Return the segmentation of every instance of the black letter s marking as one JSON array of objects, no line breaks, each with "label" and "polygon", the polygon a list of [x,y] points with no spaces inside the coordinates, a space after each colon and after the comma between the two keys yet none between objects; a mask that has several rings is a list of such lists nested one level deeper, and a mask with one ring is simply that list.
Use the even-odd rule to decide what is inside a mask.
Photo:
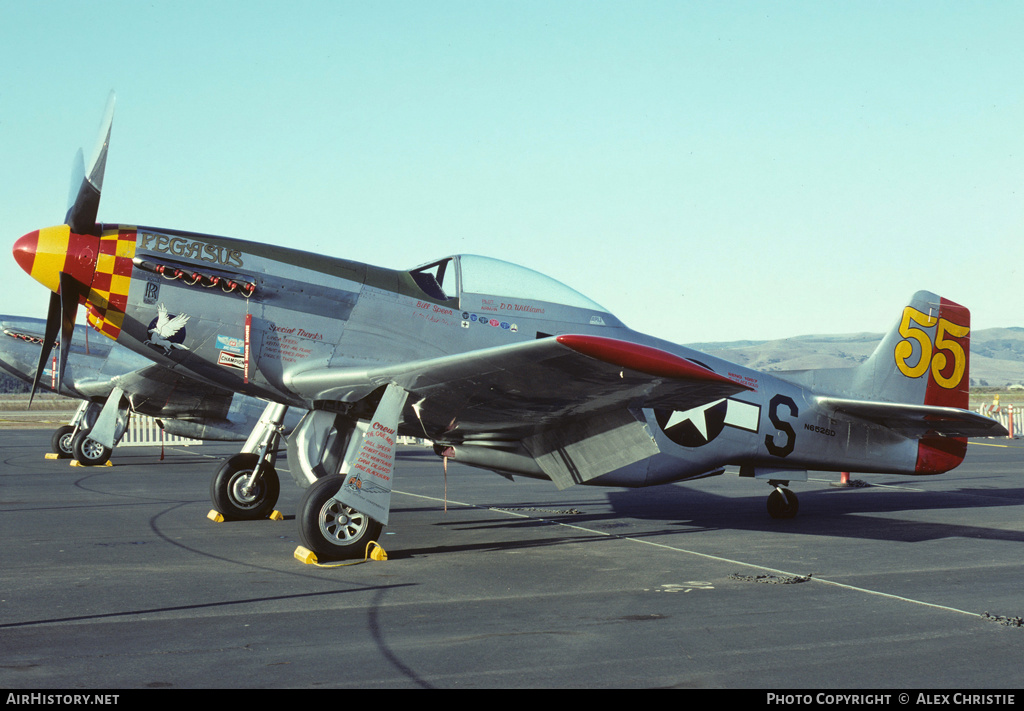
[{"label": "black letter s marking", "polygon": [[773,425],[780,431],[787,435],[785,443],[781,446],[775,444],[775,438],[772,434],[765,437],[765,444],[769,453],[775,456],[784,457],[791,453],[795,446],[795,431],[789,423],[779,418],[778,413],[779,406],[783,404],[787,406],[791,416],[795,417],[799,414],[797,406],[791,398],[782,394],[778,394],[770,400],[769,417]]}]

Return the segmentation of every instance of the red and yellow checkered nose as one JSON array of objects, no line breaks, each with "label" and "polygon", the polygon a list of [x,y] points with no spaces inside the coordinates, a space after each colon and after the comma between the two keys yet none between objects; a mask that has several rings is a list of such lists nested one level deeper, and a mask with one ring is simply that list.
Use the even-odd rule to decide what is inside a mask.
[{"label": "red and yellow checkered nose", "polygon": [[136,240],[136,228],[116,226],[104,229],[100,237],[73,233],[67,224],[31,232],[18,239],[13,248],[15,260],[28,274],[54,292],[58,292],[61,271],[68,274],[81,285],[89,323],[109,337],[116,339],[123,324],[133,264]]},{"label": "red and yellow checkered nose", "polygon": [[75,278],[85,289],[92,285],[99,250],[99,238],[94,236],[73,234],[67,224],[30,232],[16,241],[13,251],[15,260],[29,275],[54,292],[59,291],[59,273],[64,272]]}]

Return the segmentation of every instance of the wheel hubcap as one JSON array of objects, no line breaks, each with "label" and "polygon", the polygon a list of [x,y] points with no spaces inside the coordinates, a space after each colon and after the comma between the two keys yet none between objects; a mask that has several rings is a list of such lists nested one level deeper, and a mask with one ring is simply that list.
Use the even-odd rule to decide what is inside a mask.
[{"label": "wheel hubcap", "polygon": [[365,531],[367,524],[367,519],[365,515],[331,498],[322,508],[319,515],[319,524],[321,532],[328,541],[337,544],[346,544],[358,538]]},{"label": "wheel hubcap", "polygon": [[81,449],[84,456],[90,460],[96,460],[103,456],[105,447],[102,444],[87,438],[83,444]]},{"label": "wheel hubcap", "polygon": [[247,470],[238,472],[233,476],[229,489],[233,501],[241,508],[253,508],[260,504],[263,497],[263,488],[258,480],[253,486],[248,486],[248,482],[252,474],[252,470]]}]

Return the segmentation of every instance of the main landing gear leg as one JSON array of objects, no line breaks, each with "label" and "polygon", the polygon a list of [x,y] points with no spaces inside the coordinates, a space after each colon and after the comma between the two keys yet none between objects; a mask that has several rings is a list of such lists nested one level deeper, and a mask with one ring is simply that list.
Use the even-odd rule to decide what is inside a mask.
[{"label": "main landing gear leg", "polygon": [[770,516],[775,519],[785,519],[794,518],[797,514],[799,507],[799,502],[796,494],[787,488],[789,481],[773,481],[768,482],[774,489],[767,499],[767,509]]},{"label": "main landing gear leg", "polygon": [[287,406],[270,402],[240,453],[227,459],[212,478],[210,489],[211,499],[217,511],[229,520],[255,520],[266,518],[273,510],[280,492],[280,482],[275,466]]}]

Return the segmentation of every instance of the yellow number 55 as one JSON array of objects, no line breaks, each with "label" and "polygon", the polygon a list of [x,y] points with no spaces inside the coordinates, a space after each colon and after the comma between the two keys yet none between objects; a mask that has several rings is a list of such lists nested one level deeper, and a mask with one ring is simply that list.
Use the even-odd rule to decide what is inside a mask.
[{"label": "yellow number 55", "polygon": [[[909,306],[904,309],[898,333],[905,338],[896,345],[894,353],[897,367],[906,377],[917,378],[923,376],[930,368],[937,385],[947,389],[953,389],[959,385],[964,375],[967,364],[967,356],[961,344],[954,339],[966,336],[969,332],[969,327],[959,325],[921,312]],[[914,365],[908,363],[914,352],[913,341],[917,341],[920,347],[920,357]],[[922,329],[936,327],[934,345],[929,334]],[[942,375],[949,365],[951,356],[953,368],[948,378]]]}]

